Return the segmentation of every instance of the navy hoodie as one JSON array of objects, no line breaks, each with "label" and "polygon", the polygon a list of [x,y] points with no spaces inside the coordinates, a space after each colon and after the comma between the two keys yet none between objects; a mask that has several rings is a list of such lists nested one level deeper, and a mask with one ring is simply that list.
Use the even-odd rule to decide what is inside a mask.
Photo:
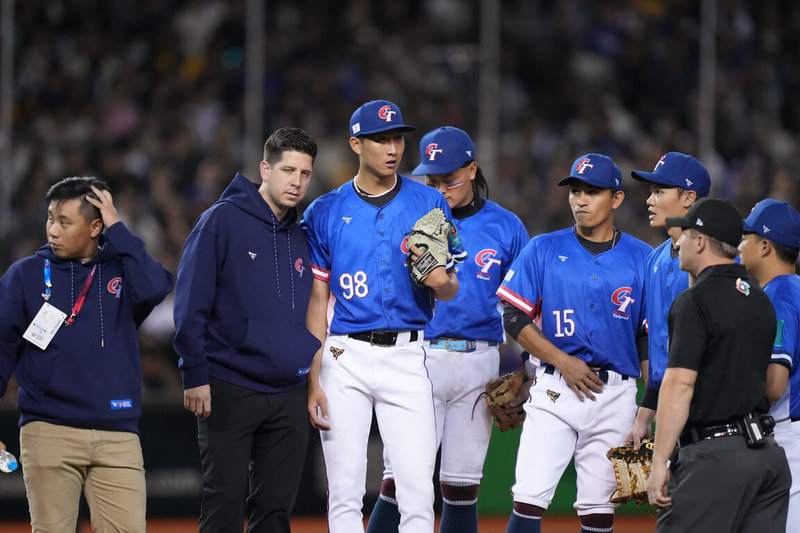
[{"label": "navy hoodie", "polygon": [[[173,276],[146,252],[143,241],[131,233],[121,221],[104,231],[101,251],[87,263],[58,259],[46,244],[33,255],[15,262],[0,279],[0,395],[4,394],[11,372],[15,371],[19,386],[17,406],[20,412],[20,426],[31,421],[41,421],[80,428],[137,432],[141,410],[142,377],[137,327],[173,288]],[[62,326],[44,351],[24,339],[22,335],[43,305],[45,258],[50,260],[52,288],[49,303],[69,315],[93,266],[98,266],[84,303],[71,326]]]},{"label": "navy hoodie", "polygon": [[304,385],[309,366],[321,343],[306,328],[305,322],[312,281],[307,240],[297,221],[297,211],[291,208],[282,221],[278,221],[254,184],[238,172],[218,201],[200,216],[186,242],[178,269],[174,305],[176,333],[173,345],[178,355],[184,389],[208,384],[209,376],[260,392],[281,392]]}]

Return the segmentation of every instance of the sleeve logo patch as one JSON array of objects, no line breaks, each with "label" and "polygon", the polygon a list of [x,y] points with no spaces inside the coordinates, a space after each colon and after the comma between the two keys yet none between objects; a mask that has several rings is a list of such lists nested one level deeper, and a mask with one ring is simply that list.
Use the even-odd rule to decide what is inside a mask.
[{"label": "sleeve logo patch", "polygon": [[775,347],[781,347],[783,344],[782,340],[784,324],[784,320],[779,319],[777,322],[777,329],[776,336],[774,344]]},{"label": "sleeve logo patch", "polygon": [[133,408],[133,404],[132,399],[122,399],[118,400],[110,400],[110,406],[112,410],[131,409]]}]

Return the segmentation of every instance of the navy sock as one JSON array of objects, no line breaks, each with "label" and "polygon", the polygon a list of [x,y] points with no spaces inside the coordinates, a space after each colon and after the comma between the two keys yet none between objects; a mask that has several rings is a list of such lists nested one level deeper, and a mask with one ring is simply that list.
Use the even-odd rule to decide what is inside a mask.
[{"label": "navy sock", "polygon": [[378,499],[371,513],[365,533],[397,533],[400,521],[400,514],[397,504],[387,501],[382,495]]},{"label": "navy sock", "polygon": [[592,514],[580,516],[581,528],[579,533],[613,533],[614,518],[614,514],[596,513],[597,514]]},{"label": "navy sock", "polygon": [[478,520],[477,503],[473,503],[466,505],[455,505],[444,502],[441,519],[439,533],[478,533]]},{"label": "navy sock", "polygon": [[506,533],[541,533],[541,517],[536,518],[530,517],[524,517],[513,511],[507,527]]}]

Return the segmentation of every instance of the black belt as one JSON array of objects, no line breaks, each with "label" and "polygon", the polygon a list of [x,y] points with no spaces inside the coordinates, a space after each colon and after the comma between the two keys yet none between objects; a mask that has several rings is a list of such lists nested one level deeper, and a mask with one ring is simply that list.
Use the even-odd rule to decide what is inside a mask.
[{"label": "black belt", "polygon": [[[392,346],[396,345],[398,334],[403,332],[387,330],[375,330],[363,332],[353,333],[347,335],[351,338],[370,343],[371,345],[388,346]],[[415,330],[410,332],[409,342],[415,342],[418,338],[418,331]]]},{"label": "black belt", "polygon": [[679,445],[684,446],[704,440],[730,436],[740,435],[745,436],[745,433],[738,421],[701,428],[694,428],[684,431],[679,438]]},{"label": "black belt", "polygon": [[[609,377],[607,369],[601,369],[599,370],[593,370],[596,375],[607,385]],[[555,370],[555,366],[548,364],[544,364],[545,369],[544,374],[554,375]],[[625,375],[622,375],[621,380],[624,381],[629,379],[629,376]]]},{"label": "black belt", "polygon": [[792,417],[790,420],[792,421],[790,422],[800,421],[800,418],[796,417]]}]

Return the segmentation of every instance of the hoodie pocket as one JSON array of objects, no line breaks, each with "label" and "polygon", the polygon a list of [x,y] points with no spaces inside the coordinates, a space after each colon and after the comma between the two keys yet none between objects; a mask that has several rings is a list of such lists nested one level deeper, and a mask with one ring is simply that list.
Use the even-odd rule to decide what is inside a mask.
[{"label": "hoodie pocket", "polygon": [[298,378],[298,372],[310,365],[311,360],[319,345],[318,341],[305,328],[301,330],[290,324],[271,324],[266,327],[255,321],[248,320],[245,335],[237,350],[242,355],[247,357],[241,358],[238,366],[247,373],[256,378],[265,382],[273,382],[280,383],[295,382]]},{"label": "hoodie pocket", "polygon": [[36,349],[33,351],[28,351],[27,355],[24,357],[22,367],[18,373],[20,383],[29,393],[42,395],[46,392],[54,374],[55,366],[58,355],[52,352],[45,351],[43,352]]}]

